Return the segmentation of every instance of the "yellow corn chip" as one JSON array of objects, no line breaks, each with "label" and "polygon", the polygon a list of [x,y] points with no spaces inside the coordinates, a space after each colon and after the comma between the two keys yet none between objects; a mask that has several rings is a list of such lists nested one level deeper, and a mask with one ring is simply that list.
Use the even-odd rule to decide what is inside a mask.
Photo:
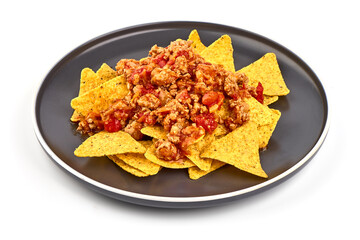
[{"label": "yellow corn chip", "polygon": [[130,136],[128,133],[121,131],[111,133],[103,131],[90,137],[83,142],[74,152],[75,156],[82,157],[93,157],[109,155],[114,155],[124,153],[146,153],[146,148]]},{"label": "yellow corn chip", "polygon": [[112,79],[115,77],[116,77],[116,71],[114,70],[109,66],[105,63],[103,63],[101,67],[100,67],[96,73],[99,77],[101,79],[102,83]]},{"label": "yellow corn chip", "polygon": [[80,84],[79,95],[80,96],[92,89],[98,86],[104,82],[106,82],[101,80],[101,79],[92,69],[88,68],[84,68],[81,72]]},{"label": "yellow corn chip", "polygon": [[141,129],[141,133],[148,136],[152,137],[156,139],[167,139],[167,131],[162,127],[164,126],[158,126],[154,125],[156,126],[148,126]]},{"label": "yellow corn chip", "polygon": [[206,47],[202,42],[201,43],[200,37],[196,29],[193,29],[188,38],[188,40],[193,41],[192,46],[194,49],[195,53],[201,54],[200,53],[207,48]]},{"label": "yellow corn chip", "polygon": [[[80,84],[79,96],[91,90],[105,82],[115,77],[116,77],[116,72],[112,69],[111,69],[105,62],[95,74],[90,68],[84,68],[81,73]],[[80,121],[82,116],[82,115],[75,110],[70,120],[74,122]]]},{"label": "yellow corn chip", "polygon": [[221,124],[219,124],[215,130],[214,129],[213,135],[217,138],[227,134],[229,132],[225,125]]},{"label": "yellow corn chip", "polygon": [[188,147],[186,155],[199,169],[204,170],[206,171],[210,169],[212,160],[210,159],[205,159],[200,157],[202,150],[215,140],[215,138],[214,134],[207,134],[200,140],[193,144]]},{"label": "yellow corn chip", "polygon": [[[132,167],[137,169],[149,175],[154,175],[158,173],[161,168],[161,166],[152,162],[145,158],[144,154],[134,153],[125,153],[121,154],[117,154],[116,157]],[[138,141],[147,149],[152,145],[152,141]]]},{"label": "yellow corn chip", "polygon": [[258,102],[255,98],[251,97],[249,98],[244,98],[244,101],[248,104],[250,109],[249,113],[250,117],[250,121],[258,123],[259,125],[263,125],[270,124],[272,121],[272,113],[270,109],[266,106]]},{"label": "yellow corn chip", "polygon": [[154,163],[155,163],[161,166],[174,169],[179,169],[191,167],[196,165],[193,162],[188,159],[187,159],[183,161],[167,161],[157,158],[155,154],[156,149],[154,143],[149,149],[148,148],[145,154],[145,157]]},{"label": "yellow corn chip", "polygon": [[146,177],[150,175],[146,173],[127,164],[116,156],[112,155],[113,156],[106,156],[110,159],[120,167],[124,170],[138,177]]},{"label": "yellow corn chip", "polygon": [[116,100],[121,99],[127,95],[128,91],[125,78],[122,76],[118,76],[85,93],[79,97],[75,98],[71,101],[71,107],[84,116],[87,116],[91,112],[99,114],[103,111],[109,108]]},{"label": "yellow corn chip", "polygon": [[264,95],[264,100],[263,104],[265,105],[269,105],[277,101],[279,97],[277,96],[270,96]]},{"label": "yellow corn chip", "polygon": [[229,101],[228,99],[224,99],[224,101],[220,109],[215,112],[217,115],[223,119],[225,119],[231,115],[231,111],[229,105]]},{"label": "yellow corn chip", "polygon": [[249,65],[243,68],[238,71],[246,74],[249,79],[249,85],[255,87],[256,87],[260,81],[264,89],[264,95],[275,96],[273,95],[279,96],[286,95],[291,91],[287,87],[281,73],[278,63],[276,59],[276,55],[273,53],[266,53],[263,57]]},{"label": "yellow corn chip", "polygon": [[[96,87],[102,83],[100,78],[99,77],[92,69],[88,68],[84,68],[81,72],[80,83],[79,93],[78,96],[80,96],[82,95],[86,92]],[[73,122],[75,122],[80,121],[82,115],[75,110],[72,115],[70,120]]]},{"label": "yellow corn chip", "polygon": [[205,171],[195,166],[188,169],[189,177],[194,180],[199,179],[199,178],[204,176],[211,172],[212,172],[225,165],[225,163],[217,160],[212,160],[211,166],[209,170]]},{"label": "yellow corn chip", "polygon": [[266,178],[267,174],[263,170],[260,163],[259,153],[259,149],[258,145],[259,141],[257,128],[258,124],[249,121],[244,124],[227,135],[211,143],[209,147],[205,149],[201,156],[201,157],[206,158],[210,158],[218,160],[222,162],[227,163],[236,167],[242,170],[253,174],[262,177]]},{"label": "yellow corn chip", "polygon": [[205,58],[205,59],[211,63],[223,65],[224,69],[228,70],[229,71],[235,72],[234,60],[233,55],[233,49],[231,41],[231,38],[227,35],[223,35],[217,40],[204,50],[202,51],[200,55]]},{"label": "yellow corn chip", "polygon": [[270,109],[272,113],[272,122],[269,124],[258,126],[259,138],[259,148],[264,148],[267,146],[270,139],[279,119],[280,119],[281,113],[281,112],[275,109]]}]

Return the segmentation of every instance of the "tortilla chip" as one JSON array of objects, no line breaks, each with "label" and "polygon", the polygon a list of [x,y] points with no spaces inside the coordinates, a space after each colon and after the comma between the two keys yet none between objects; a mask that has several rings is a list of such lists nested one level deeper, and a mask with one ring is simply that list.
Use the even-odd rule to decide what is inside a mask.
[{"label": "tortilla chip", "polygon": [[96,157],[108,155],[114,155],[124,153],[146,153],[146,148],[134,139],[128,133],[121,131],[111,133],[104,131],[102,131],[86,139],[74,152],[75,156],[80,157]]},{"label": "tortilla chip", "polygon": [[265,105],[269,105],[277,101],[279,97],[277,96],[270,96],[264,95],[264,99],[263,104]]},{"label": "tortilla chip", "polygon": [[194,180],[199,179],[199,178],[204,176],[211,172],[212,172],[225,165],[225,163],[217,160],[212,160],[211,166],[209,170],[205,171],[200,169],[201,168],[195,167],[191,167],[188,169],[189,177]]},{"label": "tortilla chip", "polygon": [[200,157],[200,155],[204,148],[208,146],[212,142],[216,139],[215,138],[214,134],[206,134],[201,140],[191,145],[187,148],[187,154],[185,154],[199,169],[204,170],[206,171],[210,169],[212,160],[210,159],[205,159]]},{"label": "tortilla chip", "polygon": [[100,67],[96,73],[99,77],[101,79],[102,83],[112,79],[116,77],[116,71],[114,70],[109,66],[105,63],[103,63],[101,67]]},{"label": "tortilla chip", "polygon": [[291,91],[287,87],[281,73],[278,63],[276,59],[276,55],[273,53],[266,53],[263,57],[249,65],[243,68],[238,71],[246,74],[249,79],[249,85],[255,87],[256,87],[260,81],[264,89],[264,94],[271,96],[279,96],[286,95]]},{"label": "tortilla chip", "polygon": [[[80,83],[79,93],[78,96],[80,96],[84,94],[86,92],[98,86],[102,83],[100,78],[99,77],[92,69],[88,68],[84,68],[81,72]],[[70,120],[73,122],[81,121],[80,120],[82,116],[82,115],[76,111],[74,111],[72,116]]]},{"label": "tortilla chip", "polygon": [[195,164],[191,161],[188,159],[187,159],[183,161],[167,161],[157,158],[155,154],[156,149],[155,147],[155,143],[146,151],[145,156],[148,159],[152,162],[164,167],[175,169],[189,168],[190,167],[195,166]]},{"label": "tortilla chip", "polygon": [[215,112],[217,115],[223,119],[225,119],[231,115],[231,111],[229,105],[229,101],[228,99],[224,99],[224,101],[220,109]]},{"label": "tortilla chip", "polygon": [[259,141],[257,128],[257,124],[249,121],[244,124],[227,135],[211,143],[209,147],[205,149],[201,156],[201,157],[215,159],[220,161],[234,166],[242,170],[253,174],[262,177],[267,178],[267,174],[263,170],[260,163],[259,152]]},{"label": "tortilla chip", "polygon": [[148,126],[141,129],[141,131],[142,134],[152,137],[156,139],[167,139],[167,134],[169,133],[162,127],[164,126]]},{"label": "tortilla chip", "polygon": [[[145,158],[144,154],[134,153],[125,153],[121,154],[117,154],[116,157],[132,167],[137,169],[149,175],[154,175],[158,173],[161,168],[161,166],[152,162]],[[147,149],[152,145],[152,141],[138,141]]]},{"label": "tortilla chip", "polygon": [[214,130],[213,135],[217,138],[227,134],[229,131],[226,127],[226,126],[222,124],[218,124],[217,128]]},{"label": "tortilla chip", "polygon": [[272,113],[272,122],[269,124],[258,126],[259,138],[259,148],[265,148],[268,144],[268,143],[277,124],[277,123],[281,116],[281,112],[275,109],[270,109]]},{"label": "tortilla chip", "polygon": [[211,63],[223,65],[224,69],[228,70],[229,71],[235,72],[234,60],[233,55],[233,49],[231,41],[231,38],[227,35],[223,35],[217,40],[204,50],[202,51],[200,55],[205,58],[205,60],[210,62]]},{"label": "tortilla chip", "polygon": [[121,99],[126,96],[129,92],[127,88],[126,79],[122,76],[118,76],[108,81],[93,89],[78,97],[74,98],[71,102],[71,107],[84,116],[86,116],[91,112],[98,114],[107,109],[113,104],[116,100]]},{"label": "tortilla chip", "polygon": [[146,177],[150,175],[146,173],[127,164],[116,156],[112,155],[113,156],[106,156],[110,159],[120,167],[124,170],[138,177]]},{"label": "tortilla chip", "polygon": [[249,98],[244,98],[244,101],[248,104],[250,109],[249,113],[250,117],[250,121],[258,123],[258,125],[264,125],[272,123],[272,113],[270,109],[266,106],[258,102],[255,98],[251,97]]},{"label": "tortilla chip", "polygon": [[200,37],[196,29],[193,29],[188,38],[188,42],[189,40],[193,42],[191,46],[194,48],[194,52],[198,54],[199,54],[204,50],[206,49],[206,46],[201,42]]}]

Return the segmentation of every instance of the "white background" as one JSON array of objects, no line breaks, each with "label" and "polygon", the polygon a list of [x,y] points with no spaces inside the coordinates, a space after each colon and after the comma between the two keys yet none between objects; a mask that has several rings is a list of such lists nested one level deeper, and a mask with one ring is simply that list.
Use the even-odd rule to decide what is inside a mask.
[{"label": "white background", "polygon": [[[230,237],[240,239],[324,239],[328,237],[334,239],[355,239],[358,234],[360,208],[359,185],[360,158],[357,152],[360,138],[359,123],[359,81],[360,47],[359,26],[360,18],[356,1],[285,1],[218,1],[202,3],[195,1],[72,1],[9,1],[1,4],[0,22],[1,26],[0,48],[1,72],[1,133],[0,208],[0,239],[107,239],[111,238],[168,239],[188,239],[225,238]],[[310,65],[325,86],[329,99],[331,114],[331,126],[327,139],[314,159],[302,170],[292,178],[269,191],[220,207],[191,210],[171,210],[142,207],[113,200],[89,190],[76,182],[53,163],[40,147],[33,132],[31,119],[33,94],[37,85],[56,62],[75,47],[99,35],[121,28],[143,23],[170,20],[184,20],[214,22],[242,28],[266,36],[290,49]]]}]

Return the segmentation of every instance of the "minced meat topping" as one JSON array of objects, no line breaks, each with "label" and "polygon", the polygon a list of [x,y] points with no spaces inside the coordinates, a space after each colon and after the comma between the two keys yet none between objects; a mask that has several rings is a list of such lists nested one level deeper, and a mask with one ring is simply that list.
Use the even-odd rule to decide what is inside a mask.
[{"label": "minced meat topping", "polygon": [[[149,56],[141,60],[123,59],[116,64],[117,75],[124,75],[127,81],[129,93],[126,97],[117,101],[106,111],[98,115],[90,114],[79,122],[78,130],[84,133],[91,134],[104,130],[109,132],[124,131],[130,134],[134,139],[139,140],[143,138],[141,131],[144,126],[162,125],[168,133],[166,140],[158,140],[155,144],[157,157],[164,160],[173,161],[181,160],[184,156],[188,146],[192,144],[206,133],[212,133],[219,124],[223,124],[231,131],[240,126],[249,119],[249,107],[243,99],[254,95],[261,102],[262,87],[254,88],[247,85],[248,79],[243,73],[236,73],[227,71],[220,65],[210,63],[194,52],[190,41],[178,40],[165,47],[153,46],[149,52]],[[225,100],[232,114],[223,118],[216,113],[222,106]]]}]

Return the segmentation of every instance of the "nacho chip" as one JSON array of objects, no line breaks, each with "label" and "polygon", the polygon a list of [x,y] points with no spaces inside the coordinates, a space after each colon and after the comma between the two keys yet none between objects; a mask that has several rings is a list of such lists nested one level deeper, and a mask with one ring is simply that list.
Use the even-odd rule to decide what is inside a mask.
[{"label": "nacho chip", "polygon": [[141,133],[145,135],[149,136],[156,139],[167,139],[167,131],[162,127],[164,126],[160,126],[154,125],[156,126],[148,126],[141,129]]},{"label": "nacho chip", "polygon": [[[84,94],[86,92],[98,86],[102,83],[100,78],[99,77],[92,69],[88,68],[84,68],[81,72],[80,81],[80,85],[78,97]],[[75,122],[80,121],[81,117],[81,114],[75,110],[72,115],[70,120],[73,122]]]},{"label": "nacho chip", "polygon": [[[161,168],[161,166],[152,162],[145,158],[144,154],[134,153],[125,153],[121,154],[117,154],[116,157],[121,160],[125,163],[132,167],[137,169],[149,175],[154,175],[158,173]],[[147,149],[152,145],[152,141],[138,141]]]},{"label": "nacho chip", "polygon": [[99,114],[103,111],[109,108],[115,101],[124,97],[128,94],[128,90],[126,84],[126,79],[122,76],[118,76],[106,82],[95,88],[76,98],[71,101],[71,107],[84,116],[87,116],[91,112]]},{"label": "nacho chip", "polygon": [[204,50],[202,51],[200,55],[207,61],[211,63],[223,65],[224,69],[228,70],[229,71],[235,72],[234,60],[233,55],[233,49],[231,41],[231,38],[227,35],[223,35],[217,40]]},{"label": "nacho chip", "polygon": [[188,169],[189,177],[194,180],[199,179],[199,178],[204,176],[211,172],[212,172],[225,165],[226,163],[216,160],[212,160],[211,166],[209,170],[205,171],[195,166]]},{"label": "nacho chip", "polygon": [[250,117],[250,121],[255,122],[260,125],[264,125],[269,124],[272,122],[272,113],[270,109],[266,106],[258,102],[255,98],[251,97],[249,98],[244,98],[244,101],[248,104],[250,109],[249,113]]},{"label": "nacho chip", "polygon": [[218,124],[217,128],[214,130],[213,135],[217,138],[227,134],[229,131],[226,127],[226,126],[222,124]]},{"label": "nacho chip", "polygon": [[272,113],[272,122],[269,124],[258,126],[259,138],[259,148],[264,148],[267,146],[270,139],[279,119],[280,119],[281,113],[281,112],[275,109],[270,109],[270,110]]},{"label": "nacho chip", "polygon": [[201,157],[215,159],[220,161],[234,166],[242,170],[253,174],[262,177],[267,178],[267,174],[263,170],[260,163],[259,153],[259,149],[258,145],[259,141],[257,128],[257,124],[253,122],[247,122],[232,132],[225,136],[211,143],[209,147],[205,149],[201,156]]},{"label": "nacho chip", "polygon": [[200,37],[196,29],[194,29],[190,34],[188,38],[188,40],[192,41],[192,47],[194,48],[194,52],[199,54],[204,50],[206,49],[206,46],[201,42]]},{"label": "nacho chip", "polygon": [[95,157],[109,155],[114,155],[124,153],[146,153],[146,148],[130,136],[128,133],[121,131],[111,133],[104,131],[102,131],[90,137],[83,142],[74,152],[75,156],[80,157]]},{"label": "nacho chip", "polygon": [[80,84],[79,95],[80,96],[87,92],[103,83],[104,81],[101,80],[101,79],[92,69],[88,68],[84,68],[81,72]]},{"label": "nacho chip", "polygon": [[146,152],[144,156],[152,162],[164,167],[175,169],[189,168],[190,167],[195,166],[195,164],[191,161],[188,159],[187,159],[183,161],[167,161],[157,158],[155,154],[156,149],[154,143]]},{"label": "nacho chip", "polygon": [[96,73],[99,77],[101,79],[102,83],[112,79],[116,77],[116,71],[114,70],[109,66],[105,63],[103,63],[101,67],[100,67]]},{"label": "nacho chip", "polygon": [[279,97],[277,96],[270,96],[264,95],[264,100],[263,104],[265,105],[269,105],[277,101]]},{"label": "nacho chip", "polygon": [[229,105],[229,101],[228,99],[224,99],[224,101],[220,109],[215,112],[217,115],[223,119],[225,119],[231,115],[231,111]]},{"label": "nacho chip", "polygon": [[124,170],[138,177],[146,177],[150,175],[146,173],[127,164],[116,156],[112,155],[113,156],[106,156],[115,163]]},{"label": "nacho chip", "polygon": [[281,73],[278,63],[276,59],[276,55],[273,53],[266,53],[263,57],[249,65],[243,68],[238,71],[246,74],[249,79],[249,85],[255,87],[256,87],[260,81],[264,89],[264,94],[271,96],[279,96],[286,95],[291,91],[287,87]]},{"label": "nacho chip", "polygon": [[205,159],[200,157],[200,155],[204,148],[208,146],[212,142],[216,139],[215,138],[214,134],[207,134],[200,140],[193,144],[188,147],[186,156],[200,169],[206,171],[210,169],[212,160],[210,159]]},{"label": "nacho chip", "polygon": [[[105,63],[103,63],[99,70],[95,73],[94,73],[92,69],[88,68],[84,68],[81,73],[80,84],[79,96],[80,96],[107,81],[115,77],[116,77],[116,72],[110,67]],[[70,120],[73,122],[76,122],[81,120],[82,115],[75,110]]]}]

